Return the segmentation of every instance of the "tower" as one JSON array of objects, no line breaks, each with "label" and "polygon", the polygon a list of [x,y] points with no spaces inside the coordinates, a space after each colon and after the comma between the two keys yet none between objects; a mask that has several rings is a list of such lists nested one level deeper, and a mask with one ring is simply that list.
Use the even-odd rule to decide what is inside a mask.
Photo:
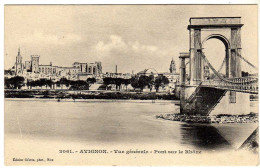
[{"label": "tower", "polygon": [[209,79],[210,75],[209,66],[205,65],[204,68],[204,78],[205,80]]},{"label": "tower", "polygon": [[39,73],[39,57],[41,56],[37,55],[31,55],[32,70],[32,73]]},{"label": "tower", "polygon": [[102,72],[102,63],[99,61],[94,62],[97,64],[98,74],[101,74]]},{"label": "tower", "polygon": [[22,57],[20,53],[20,47],[18,50],[18,53],[16,57],[15,68],[15,74],[18,75],[22,74],[23,72]]},{"label": "tower", "polygon": [[190,23],[188,26],[190,37],[190,66],[189,70],[190,80],[191,85],[198,85],[203,81],[204,71],[203,63],[205,56],[203,51],[205,42],[211,39],[217,39],[224,43],[225,49],[225,63],[226,61],[225,70],[225,76],[229,78],[241,77],[241,68],[240,57],[242,48],[241,47],[241,29],[243,25],[241,22],[241,17],[195,17],[190,19]]},{"label": "tower", "polygon": [[172,57],[172,62],[171,60],[169,71],[170,69],[170,73],[176,73],[176,67],[175,62]]}]

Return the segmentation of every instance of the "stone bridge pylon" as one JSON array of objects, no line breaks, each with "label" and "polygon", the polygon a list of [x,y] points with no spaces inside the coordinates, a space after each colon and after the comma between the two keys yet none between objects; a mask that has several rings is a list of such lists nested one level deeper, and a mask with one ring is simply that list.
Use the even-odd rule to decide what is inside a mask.
[{"label": "stone bridge pylon", "polygon": [[[245,114],[250,112],[250,94],[252,91],[252,83],[258,83],[258,79],[254,80],[250,78],[245,79],[241,77],[241,29],[243,25],[241,22],[241,17],[198,17],[194,18],[190,18],[190,23],[188,26],[190,41],[190,52],[180,53],[180,86],[181,113],[192,114],[209,115],[210,113],[217,114],[222,114],[228,112],[231,114]],[[203,51],[205,42],[211,39],[217,39],[224,43],[225,49],[225,56],[224,61],[225,73],[220,75],[208,61]],[[207,65],[211,68],[214,74],[218,77],[217,82],[214,80],[214,86],[211,82],[204,78],[205,70],[204,66]],[[250,91],[246,92],[248,87],[251,89]],[[258,90],[254,92],[258,94]],[[243,91],[241,88],[243,84]]]},{"label": "stone bridge pylon", "polygon": [[210,39],[214,38],[222,41],[225,46],[225,55],[226,63],[225,67],[226,73],[226,77],[241,77],[240,59],[239,59],[238,55],[241,54],[241,28],[244,24],[241,24],[241,17],[199,17],[197,18],[190,18],[190,25],[188,25],[188,28],[190,36],[190,83],[191,85],[195,84],[196,85],[203,81],[203,76],[204,72],[202,55],[204,42]]}]

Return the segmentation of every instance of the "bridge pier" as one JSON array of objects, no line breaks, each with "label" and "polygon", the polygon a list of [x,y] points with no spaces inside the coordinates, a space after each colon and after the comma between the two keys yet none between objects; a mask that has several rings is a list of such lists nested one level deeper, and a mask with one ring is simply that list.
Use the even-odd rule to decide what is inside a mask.
[{"label": "bridge pier", "polygon": [[223,89],[213,88],[201,85],[197,87],[195,86],[191,86],[185,85],[187,86],[181,86],[181,98],[180,109],[181,109],[180,113],[188,115],[199,115],[203,116],[224,114],[231,115],[241,115],[250,113],[250,93],[237,92],[233,91],[228,91]]},{"label": "bridge pier", "polygon": [[185,105],[186,104],[185,101],[186,97],[185,99],[185,93],[186,87],[185,89],[186,79],[186,69],[185,58],[189,58],[189,53],[180,53],[180,57],[179,55],[181,65],[180,66],[180,83],[181,81],[180,90],[181,88],[180,93],[180,101],[181,105],[180,106],[180,113],[183,113],[184,112],[183,108]]},{"label": "bridge pier", "polygon": [[249,114],[250,112],[250,95],[249,93],[237,92],[232,91],[228,91],[222,98],[220,101],[211,112],[210,115],[226,114],[237,115]]}]

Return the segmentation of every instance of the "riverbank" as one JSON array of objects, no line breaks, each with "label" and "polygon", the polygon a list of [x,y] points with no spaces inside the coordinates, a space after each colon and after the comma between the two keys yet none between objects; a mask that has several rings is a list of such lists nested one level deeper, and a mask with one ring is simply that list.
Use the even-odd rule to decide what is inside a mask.
[{"label": "riverbank", "polygon": [[136,92],[130,92],[110,91],[97,91],[81,90],[77,91],[65,90],[5,90],[5,98],[46,98],[67,99],[127,99],[148,100],[178,100],[178,98],[174,95],[166,93],[156,93],[144,92],[140,93]]},{"label": "riverbank", "polygon": [[159,118],[167,120],[176,121],[186,122],[197,123],[225,123],[223,124],[230,123],[258,123],[258,114],[252,113],[245,115],[215,115],[209,116],[191,115],[172,114],[164,114],[156,115],[156,118]]}]

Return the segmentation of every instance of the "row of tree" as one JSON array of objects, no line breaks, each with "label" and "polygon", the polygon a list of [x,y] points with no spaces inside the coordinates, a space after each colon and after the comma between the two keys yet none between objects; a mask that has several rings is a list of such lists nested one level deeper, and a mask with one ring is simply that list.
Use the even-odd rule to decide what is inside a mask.
[{"label": "row of tree", "polygon": [[[157,76],[156,79],[153,75],[147,76],[143,75],[139,76],[136,75],[129,79],[117,78],[112,78],[108,77],[103,79],[103,83],[107,89],[109,85],[114,85],[116,86],[116,90],[121,90],[123,85],[125,86],[127,91],[127,89],[128,85],[132,84],[130,85],[135,89],[133,90],[139,89],[142,91],[147,86],[150,90],[151,92],[153,88],[155,88],[157,92],[160,87],[165,87],[169,82],[168,78],[162,75]],[[88,90],[91,84],[95,84],[96,80],[95,78],[89,78],[86,80],[76,80],[78,81],[69,80],[65,78],[61,78],[60,80],[55,82],[49,79],[27,80],[26,85],[27,87],[31,89],[35,87],[40,87],[40,88],[44,87],[48,88],[55,89],[55,85],[57,87],[61,87],[63,90],[63,86],[65,86],[70,89],[75,90]],[[25,81],[24,77],[16,76],[15,77],[9,78],[5,78],[5,88],[10,89],[19,89],[23,86],[25,86]]]},{"label": "row of tree", "polygon": [[137,76],[135,76],[131,78],[131,84],[134,89],[138,88],[141,89],[142,92],[144,88],[147,87],[152,91],[153,87],[157,90],[156,91],[157,93],[160,87],[164,88],[165,86],[169,84],[169,82],[168,78],[162,75],[157,76],[156,79],[153,75],[147,76],[143,75],[139,77]]},{"label": "row of tree", "polygon": [[126,88],[127,90],[127,87],[131,82],[131,79],[115,78],[107,77],[103,79],[103,83],[106,87],[106,91],[108,87],[108,85],[114,85],[116,86],[116,90],[121,90],[121,86],[124,85],[126,86]]},{"label": "row of tree", "polygon": [[29,81],[27,82],[27,86],[31,88],[31,87],[35,87],[38,86],[42,88],[44,86],[49,87],[54,89],[54,86],[63,88],[64,85],[68,88],[72,90],[88,90],[91,84],[95,83],[96,81],[96,79],[94,78],[89,78],[85,81],[83,80],[79,80],[73,81],[75,80],[69,80],[65,78],[61,78],[59,81],[55,82],[51,81],[53,80],[45,79],[41,79],[33,81]]},{"label": "row of tree", "polygon": [[121,90],[121,86],[124,85],[126,86],[126,91],[128,86],[130,83],[132,87],[136,90],[136,89],[140,89],[142,92],[144,88],[147,87],[152,91],[153,87],[158,91],[160,87],[165,87],[169,82],[168,78],[162,75],[157,76],[156,79],[153,75],[147,76],[143,75],[139,76],[136,75],[129,79],[118,78],[114,78],[108,77],[103,79],[103,83],[106,87],[107,90],[109,84],[110,85],[116,85],[116,89],[119,90]]},{"label": "row of tree", "polygon": [[[67,78],[61,78],[59,81],[55,82],[49,79],[28,80],[27,79],[26,86],[31,89],[35,87],[46,87],[47,90],[48,86],[50,88],[59,87],[63,88],[64,84],[67,88],[69,88],[73,90],[88,90],[91,84],[95,83],[97,79],[93,78],[88,78],[86,81],[80,80],[75,81],[66,79]],[[16,76],[15,77],[9,78],[5,78],[5,88],[8,89],[21,89],[22,86],[25,86],[25,81],[24,77]]]},{"label": "row of tree", "polygon": [[25,81],[24,77],[17,76],[9,78],[5,77],[4,82],[5,88],[8,89],[20,89],[23,85],[24,87],[24,79]]}]

